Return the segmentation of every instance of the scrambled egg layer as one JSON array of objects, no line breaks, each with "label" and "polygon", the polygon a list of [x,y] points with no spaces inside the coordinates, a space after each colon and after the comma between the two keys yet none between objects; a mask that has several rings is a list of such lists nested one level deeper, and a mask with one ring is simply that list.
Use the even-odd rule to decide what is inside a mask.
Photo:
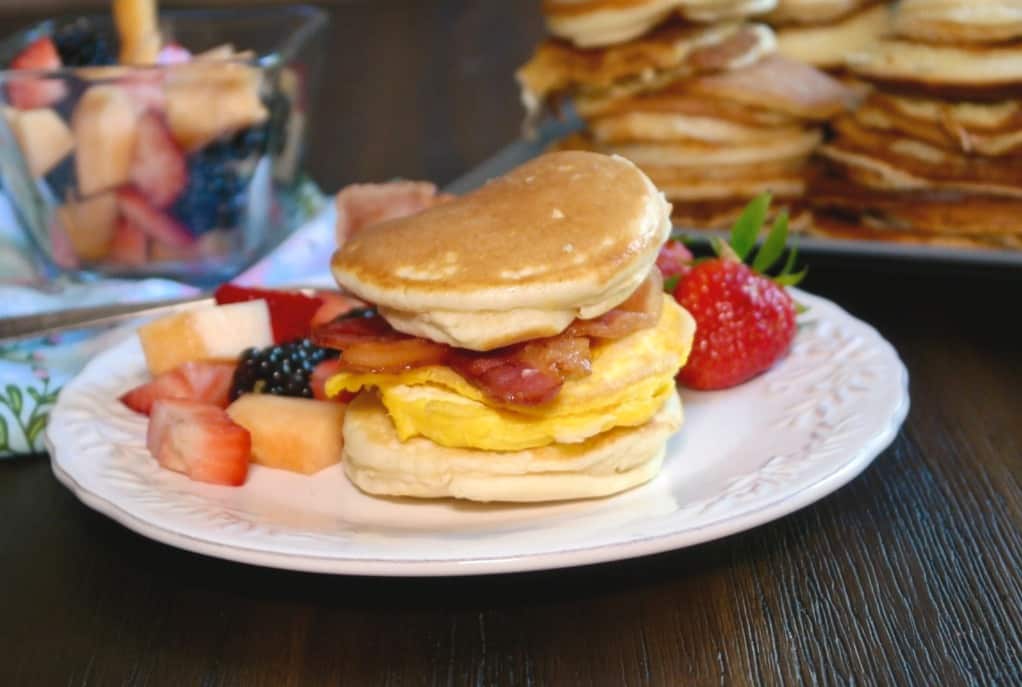
[{"label": "scrambled egg layer", "polygon": [[689,355],[695,325],[690,315],[667,296],[658,326],[642,330],[617,340],[593,346],[591,375],[566,382],[555,400],[547,404],[532,407],[499,405],[447,366],[420,367],[400,373],[341,373],[331,378],[325,387],[328,395],[375,387],[402,441],[421,435],[442,446],[493,451],[516,451],[559,443],[576,443],[615,427],[644,425],[675,391],[674,377]]}]

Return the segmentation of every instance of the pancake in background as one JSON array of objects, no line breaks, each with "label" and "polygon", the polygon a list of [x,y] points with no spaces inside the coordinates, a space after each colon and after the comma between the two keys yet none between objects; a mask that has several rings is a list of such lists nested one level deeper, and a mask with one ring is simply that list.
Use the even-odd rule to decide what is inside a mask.
[{"label": "pancake in background", "polygon": [[[970,154],[978,154],[986,156],[998,156],[1016,153],[1022,149],[1022,125],[1015,129],[996,133],[970,131],[953,113],[953,105],[949,103],[941,111],[943,115],[935,121],[911,117],[898,108],[886,107],[880,99],[869,98],[855,113],[855,119],[866,127],[892,133],[899,133],[950,150]],[[942,103],[932,103],[939,107]]]},{"label": "pancake in background", "polygon": [[[900,176],[916,180],[915,188],[959,188],[999,195],[1022,196],[1022,165],[1018,158],[971,156],[939,148],[915,139],[867,128],[851,116],[844,116],[834,121],[833,126],[837,136],[834,141],[820,149],[823,155],[846,165],[865,167],[878,171],[884,168],[893,169],[892,180]],[[843,157],[833,155],[834,150],[851,154]]]},{"label": "pancake in background", "polygon": [[1022,38],[1022,4],[1015,0],[902,0],[895,17],[895,28],[898,35],[923,42],[956,44],[967,43],[997,43]]},{"label": "pancake in background", "polygon": [[550,33],[584,48],[605,46],[624,42],[641,36],[671,15],[679,0],[543,0],[542,9]]},{"label": "pancake in background", "polygon": [[[704,201],[691,203],[673,202],[672,219],[675,226],[685,229],[695,229],[728,230],[740,216],[747,205],[748,199],[719,201]],[[763,227],[771,226],[777,212],[786,209],[789,213],[789,231],[805,231],[811,223],[811,215],[801,200],[791,199],[775,203],[772,207]]]},{"label": "pancake in background", "polygon": [[964,99],[1001,99],[1022,94],[1022,43],[975,48],[922,43],[886,37],[873,42],[868,49],[849,54],[846,59],[848,69],[863,79],[907,92],[937,93],[949,98],[960,97]]},{"label": "pancake in background", "polygon": [[725,100],[751,106],[761,107],[795,117],[810,120],[826,120],[846,110],[852,103],[854,97],[848,88],[832,77],[809,65],[778,55],[770,55],[747,67],[686,80],[682,85],[685,91],[694,96],[714,100]]},{"label": "pancake in background", "polygon": [[776,7],[777,0],[678,0],[678,13],[684,18],[695,22],[708,23],[747,18],[768,13]]},{"label": "pancake in background", "polygon": [[522,100],[530,119],[535,117],[553,96],[576,95],[604,97],[624,97],[656,90],[681,77],[705,72],[736,68],[752,63],[775,48],[773,33],[764,25],[724,24],[708,27],[671,23],[636,41],[597,50],[582,50],[562,41],[548,40],[540,45],[530,60],[515,73],[522,90]]},{"label": "pancake in background", "polygon": [[[802,130],[775,136],[768,140],[739,144],[694,142],[673,142],[617,144],[613,145],[597,144],[582,138],[581,144],[597,151],[626,157],[642,167],[651,166],[664,166],[688,169],[698,169],[721,165],[753,165],[793,160],[806,159],[822,140],[818,130]],[[573,139],[567,143],[579,145],[579,139]]]},{"label": "pancake in background", "polygon": [[867,226],[853,219],[848,219],[817,213],[806,231],[811,235],[834,239],[857,241],[873,241],[895,243],[909,245],[922,245],[971,249],[987,249],[1022,248],[1022,235],[973,236],[946,234],[938,234],[891,227]]},{"label": "pancake in background", "polygon": [[764,19],[774,25],[783,24],[803,24],[808,25],[833,23],[855,13],[868,5],[875,4],[876,0],[778,0],[776,8],[768,15]]},{"label": "pancake in background", "polygon": [[885,4],[868,7],[829,24],[806,26],[787,26],[776,29],[778,54],[827,70],[836,70],[844,67],[846,56],[867,50],[872,43],[890,30],[890,12]]},{"label": "pancake in background", "polygon": [[814,207],[840,211],[846,215],[867,215],[873,225],[937,234],[981,236],[988,235],[1016,235],[1022,233],[1018,219],[1022,214],[1022,199],[982,195],[952,191],[889,192],[862,189],[841,179],[831,177],[814,182],[810,200]]},{"label": "pancake in background", "polygon": [[779,135],[788,136],[800,134],[802,130],[800,126],[782,127],[758,127],[730,122],[725,119],[706,117],[695,117],[681,114],[633,112],[606,116],[589,120],[589,126],[594,139],[602,143],[652,142],[665,141],[686,141],[716,143],[744,143],[767,142]]}]

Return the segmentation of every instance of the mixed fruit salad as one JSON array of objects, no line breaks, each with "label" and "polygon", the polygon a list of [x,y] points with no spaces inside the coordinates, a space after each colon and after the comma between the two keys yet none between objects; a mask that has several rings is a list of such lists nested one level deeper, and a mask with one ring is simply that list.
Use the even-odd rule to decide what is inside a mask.
[{"label": "mixed fruit salad", "polygon": [[[108,272],[143,272],[150,264],[220,259],[235,254],[254,239],[244,233],[252,195],[268,195],[271,179],[293,176],[295,151],[283,151],[290,121],[301,116],[301,76],[295,68],[267,71],[255,66],[255,56],[224,45],[196,54],[164,37],[157,28],[154,3],[120,0],[114,3],[116,36],[107,25],[81,18],[27,44],[6,66],[2,87],[3,116],[30,182],[28,191],[56,210],[49,221],[49,244],[53,260],[64,268],[86,267]],[[268,169],[271,153],[280,169]],[[8,186],[14,172],[5,171]]]},{"label": "mixed fruit salad", "polygon": [[[298,292],[248,288],[226,283],[215,292],[216,305],[168,316],[143,326],[137,331],[152,380],[122,394],[120,401],[131,410],[149,416],[147,447],[159,464],[196,480],[234,486],[244,483],[251,463],[310,475],[341,461],[343,451],[342,422],[349,394],[328,398],[325,383],[339,371],[344,350],[316,345],[326,331],[358,326],[377,314],[373,309],[339,291]],[[797,305],[786,287],[798,283],[805,272],[794,272],[796,250],[791,251],[777,277],[765,274],[783,257],[787,238],[787,214],[781,211],[758,251],[754,248],[771,199],[766,194],[754,200],[736,223],[729,242],[717,241],[716,256],[696,259],[677,235],[662,247],[656,265],[664,277],[664,286],[694,317],[697,327],[692,353],[677,378],[681,385],[700,390],[720,390],[740,385],[769,369],[789,351],[796,334]],[[373,197],[373,202],[408,192],[391,185],[350,187],[338,197],[346,202],[348,189]],[[415,211],[422,203],[405,205],[402,214]]]}]

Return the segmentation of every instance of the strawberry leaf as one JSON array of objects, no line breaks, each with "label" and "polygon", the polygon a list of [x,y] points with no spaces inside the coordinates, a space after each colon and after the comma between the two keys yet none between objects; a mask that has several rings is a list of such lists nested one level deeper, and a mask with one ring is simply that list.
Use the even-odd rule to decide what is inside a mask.
[{"label": "strawberry leaf", "polygon": [[797,236],[792,242],[791,250],[785,263],[780,273],[780,276],[784,276],[790,274],[794,268],[795,261],[798,253],[798,247]]},{"label": "strawberry leaf", "polygon": [[758,251],[753,264],[753,268],[760,273],[764,273],[772,267],[783,254],[788,234],[788,214],[786,210],[780,212],[774,221],[772,229]]},{"label": "strawberry leaf", "polygon": [[771,201],[770,193],[762,193],[750,201],[732,227],[730,241],[731,247],[740,260],[744,261],[755,244],[764,221]]},{"label": "strawberry leaf", "polygon": [[675,276],[668,277],[663,280],[663,288],[666,293],[673,293],[675,290],[680,279],[680,275],[673,275]]},{"label": "strawberry leaf", "polygon": [[734,254],[734,252],[724,240],[718,237],[711,237],[710,242],[712,248],[716,256],[723,258],[727,253]]},{"label": "strawberry leaf", "polygon": [[787,273],[774,278],[773,281],[782,286],[795,286],[803,280],[807,274],[808,268],[803,268],[802,270],[796,273]]}]

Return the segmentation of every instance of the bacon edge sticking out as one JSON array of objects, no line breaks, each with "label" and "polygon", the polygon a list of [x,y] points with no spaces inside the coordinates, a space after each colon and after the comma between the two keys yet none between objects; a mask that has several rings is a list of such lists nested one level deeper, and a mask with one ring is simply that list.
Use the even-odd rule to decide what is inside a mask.
[{"label": "bacon edge sticking out", "polygon": [[450,200],[453,196],[446,194],[437,194],[437,187],[430,182],[394,181],[380,184],[354,184],[344,187],[336,196],[337,221],[336,226],[337,246],[342,245],[352,235],[368,226],[388,220],[415,214],[436,204]]},{"label": "bacon edge sticking out", "polygon": [[554,399],[566,380],[583,377],[591,373],[590,338],[615,339],[655,325],[662,309],[662,278],[655,266],[646,280],[623,304],[594,320],[578,320],[560,335],[525,342],[493,351],[481,352],[458,349],[396,331],[379,315],[369,311],[370,316],[343,317],[316,328],[312,338],[317,345],[343,350],[336,372],[398,373],[417,367],[432,365],[448,365],[493,400],[504,404],[539,405]]}]

